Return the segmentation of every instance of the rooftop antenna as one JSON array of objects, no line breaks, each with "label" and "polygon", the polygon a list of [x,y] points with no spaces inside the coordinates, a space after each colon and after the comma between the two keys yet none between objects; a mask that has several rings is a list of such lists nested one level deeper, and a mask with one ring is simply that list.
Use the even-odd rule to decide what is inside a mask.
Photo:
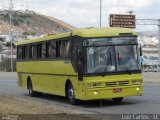
[{"label": "rooftop antenna", "polygon": [[131,16],[135,11],[131,10],[126,12],[127,14],[128,12]]}]

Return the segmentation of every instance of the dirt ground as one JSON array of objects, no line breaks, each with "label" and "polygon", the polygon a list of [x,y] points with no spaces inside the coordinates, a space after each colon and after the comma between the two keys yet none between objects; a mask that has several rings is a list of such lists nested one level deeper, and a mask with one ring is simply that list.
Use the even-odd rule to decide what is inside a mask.
[{"label": "dirt ground", "polygon": [[60,110],[56,108],[53,106],[47,106],[43,104],[34,102],[32,101],[33,102],[26,100],[21,100],[12,95],[0,95],[0,114],[8,113],[17,114],[57,114],[66,113],[66,111]]},{"label": "dirt ground", "polygon": [[86,115],[80,115],[69,112],[70,111],[60,109],[55,106],[51,105],[47,105],[42,103],[37,103],[33,101],[30,101],[23,99],[18,98],[12,95],[0,95],[0,120],[2,119],[2,120],[6,117],[14,118],[16,120],[29,120],[27,119],[34,120],[52,120],[54,117],[54,120],[76,120],[90,120],[94,119]]}]

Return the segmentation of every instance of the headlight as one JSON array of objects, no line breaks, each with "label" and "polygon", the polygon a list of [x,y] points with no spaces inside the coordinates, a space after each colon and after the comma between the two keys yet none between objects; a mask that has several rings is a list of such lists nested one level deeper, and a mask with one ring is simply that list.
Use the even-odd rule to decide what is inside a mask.
[{"label": "headlight", "polygon": [[137,85],[138,85],[142,83],[142,80],[132,80],[132,84]]},{"label": "headlight", "polygon": [[99,82],[94,82],[96,83],[88,83],[88,87],[90,88],[94,88],[95,86],[95,88],[100,87],[104,87],[103,83]]}]

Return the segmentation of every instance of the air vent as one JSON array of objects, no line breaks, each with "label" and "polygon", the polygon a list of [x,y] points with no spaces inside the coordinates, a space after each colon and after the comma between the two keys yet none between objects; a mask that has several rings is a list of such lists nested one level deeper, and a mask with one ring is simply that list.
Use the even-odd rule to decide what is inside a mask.
[{"label": "air vent", "polygon": [[128,86],[129,85],[129,81],[119,81],[115,82],[106,82],[106,86],[109,87],[124,86]]}]

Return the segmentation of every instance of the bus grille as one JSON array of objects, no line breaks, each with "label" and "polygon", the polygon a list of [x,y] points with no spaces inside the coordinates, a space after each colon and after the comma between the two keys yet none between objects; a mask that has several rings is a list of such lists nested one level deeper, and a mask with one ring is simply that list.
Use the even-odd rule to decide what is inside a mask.
[{"label": "bus grille", "polygon": [[129,81],[119,81],[115,82],[106,82],[106,86],[109,87],[124,86],[128,86],[129,85]]}]

